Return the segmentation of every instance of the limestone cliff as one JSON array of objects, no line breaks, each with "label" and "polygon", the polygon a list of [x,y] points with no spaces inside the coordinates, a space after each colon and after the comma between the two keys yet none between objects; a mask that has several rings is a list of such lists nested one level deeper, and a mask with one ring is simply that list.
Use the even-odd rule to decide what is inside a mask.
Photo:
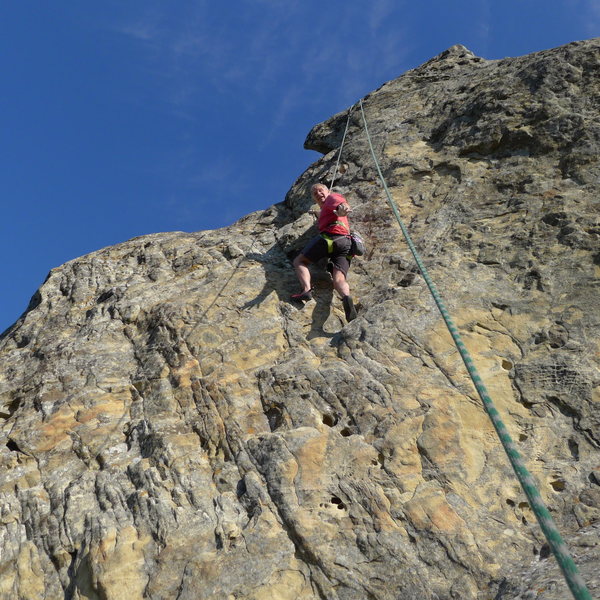
[{"label": "limestone cliff", "polygon": [[[0,339],[0,599],[354,600],[567,598],[565,586],[441,318],[409,254],[380,188],[358,112],[352,115],[337,186],[354,208],[353,223],[368,241],[368,255],[355,260],[349,277],[360,315],[348,325],[324,269],[315,267],[316,299],[301,309],[287,300],[297,286],[290,260],[314,233],[309,186],[317,180],[329,181],[348,114],[342,112],[311,130],[305,145],[325,154],[294,183],[284,201],[221,230],[147,235],[79,258],[53,270],[22,317]],[[366,96],[364,106],[387,182],[413,237],[503,417],[593,593],[599,594],[600,520],[600,320],[598,283],[600,272],[600,38],[522,57],[487,62],[458,45]]]}]

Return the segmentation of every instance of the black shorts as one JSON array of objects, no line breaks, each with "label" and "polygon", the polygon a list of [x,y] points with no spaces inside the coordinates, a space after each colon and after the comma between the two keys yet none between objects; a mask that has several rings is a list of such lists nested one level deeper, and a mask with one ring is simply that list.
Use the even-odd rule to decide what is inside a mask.
[{"label": "black shorts", "polygon": [[320,235],[312,239],[302,251],[301,254],[307,259],[312,262],[316,262],[323,258],[327,257],[333,268],[340,270],[346,277],[350,266],[350,260],[349,255],[351,247],[351,241],[348,236],[340,235],[331,235],[332,241],[332,253],[329,254],[327,241]]}]

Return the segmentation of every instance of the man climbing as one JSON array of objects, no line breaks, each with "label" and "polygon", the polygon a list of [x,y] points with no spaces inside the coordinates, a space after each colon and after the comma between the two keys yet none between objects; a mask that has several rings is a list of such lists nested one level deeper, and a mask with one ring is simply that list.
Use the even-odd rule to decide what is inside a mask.
[{"label": "man climbing", "polygon": [[303,302],[312,299],[311,275],[308,265],[328,256],[328,269],[331,273],[334,288],[341,296],[347,321],[355,319],[357,315],[350,293],[349,286],[346,279],[350,264],[349,255],[351,244],[348,214],[352,211],[345,198],[339,194],[331,193],[326,185],[317,183],[312,186],[311,193],[313,200],[319,205],[320,211],[318,219],[318,227],[320,234],[311,240],[293,262],[295,271],[302,288],[301,292],[291,296],[292,300]]}]

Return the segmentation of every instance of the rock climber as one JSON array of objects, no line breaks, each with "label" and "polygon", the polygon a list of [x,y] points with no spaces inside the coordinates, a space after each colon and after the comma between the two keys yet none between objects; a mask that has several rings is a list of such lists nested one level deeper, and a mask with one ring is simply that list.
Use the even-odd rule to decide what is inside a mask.
[{"label": "rock climber", "polygon": [[311,240],[293,262],[294,268],[302,289],[300,292],[291,296],[291,300],[303,302],[312,299],[312,289],[309,265],[325,257],[328,257],[328,269],[331,273],[334,287],[342,299],[345,315],[348,322],[355,319],[357,315],[350,293],[347,276],[350,265],[349,253],[351,248],[350,229],[348,218],[351,209],[346,200],[341,194],[331,193],[326,185],[318,183],[311,186],[311,193],[313,200],[319,205],[318,227],[320,234]]}]

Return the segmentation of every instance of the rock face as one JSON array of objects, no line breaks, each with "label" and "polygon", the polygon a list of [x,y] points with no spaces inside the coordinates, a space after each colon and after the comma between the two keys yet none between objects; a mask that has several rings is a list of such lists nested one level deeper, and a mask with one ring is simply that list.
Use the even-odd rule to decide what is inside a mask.
[{"label": "rock face", "polygon": [[[348,325],[322,264],[314,267],[316,300],[301,308],[287,301],[297,285],[290,261],[314,233],[309,187],[314,182],[330,180],[348,113],[337,115],[311,130],[305,146],[325,153],[293,185],[284,201],[216,232],[150,234],[88,255],[53,270],[24,315],[0,340],[0,598],[13,599],[347,600],[567,598],[568,592],[442,320],[409,253],[377,180],[358,110],[353,111],[336,186],[354,208],[353,223],[368,242],[368,255],[355,261],[349,278],[360,316]],[[600,247],[600,38],[518,58],[487,62],[458,45],[366,96],[364,105],[374,145],[392,194],[506,424],[521,451],[593,594],[599,594],[600,520],[600,318],[599,303]]]}]

